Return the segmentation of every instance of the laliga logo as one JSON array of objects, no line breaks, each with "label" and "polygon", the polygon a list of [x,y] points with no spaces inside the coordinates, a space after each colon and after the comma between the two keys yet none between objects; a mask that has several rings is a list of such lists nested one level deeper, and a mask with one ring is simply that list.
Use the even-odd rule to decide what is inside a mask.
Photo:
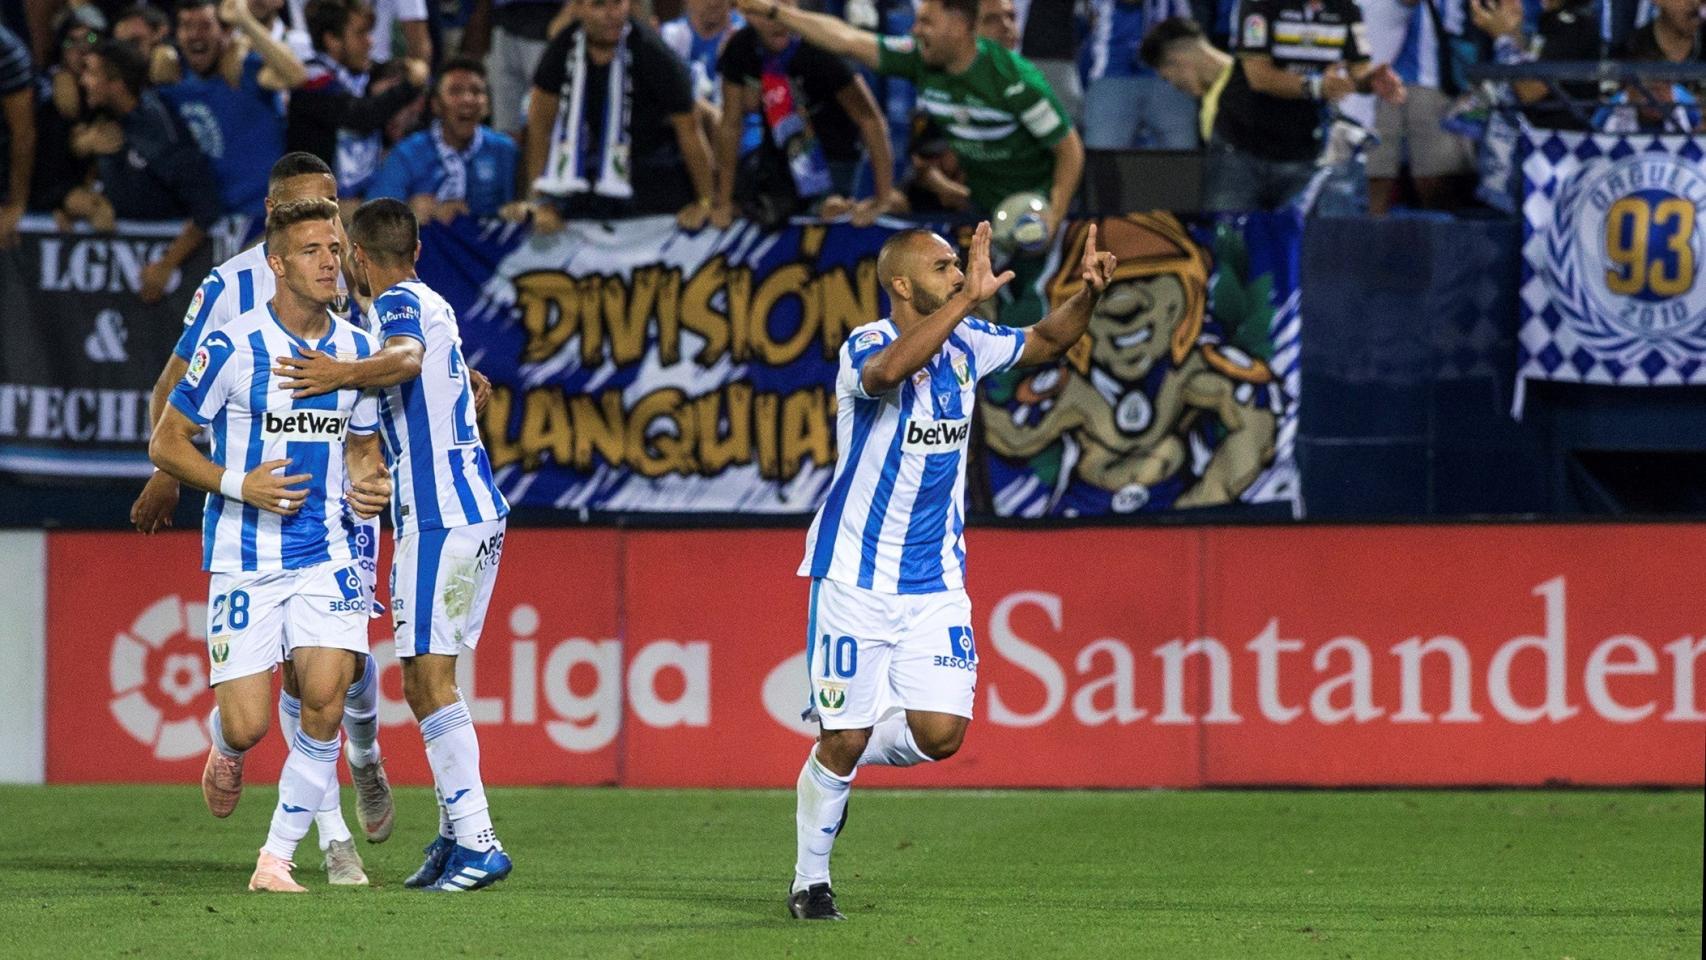
[{"label": "laliga logo", "polygon": [[209,692],[205,663],[205,605],[185,602],[175,594],[159,600],[137,617],[128,630],[115,634],[108,671],[113,694],[108,706],[117,724],[138,742],[152,749],[154,758],[167,761],[189,759],[206,751],[209,742],[205,728],[205,711],[195,704]]}]

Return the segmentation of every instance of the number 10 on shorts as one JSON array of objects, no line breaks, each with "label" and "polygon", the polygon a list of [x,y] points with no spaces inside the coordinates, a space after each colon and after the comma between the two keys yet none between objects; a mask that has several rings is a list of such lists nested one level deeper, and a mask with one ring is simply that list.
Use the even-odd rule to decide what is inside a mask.
[{"label": "number 10 on shorts", "polygon": [[819,642],[822,667],[822,678],[827,679],[848,679],[855,675],[857,668],[857,641],[848,635],[834,638],[825,633]]}]

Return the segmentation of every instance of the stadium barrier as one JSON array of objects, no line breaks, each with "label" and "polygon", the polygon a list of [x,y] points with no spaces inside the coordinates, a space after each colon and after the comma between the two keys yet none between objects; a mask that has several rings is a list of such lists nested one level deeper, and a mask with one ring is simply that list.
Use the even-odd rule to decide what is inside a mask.
[{"label": "stadium barrier", "polygon": [[[1699,785],[1706,781],[1706,625],[1698,615],[1700,526],[1596,525],[977,529],[969,533],[979,715],[962,753],[950,762],[907,771],[866,770],[861,784],[918,786],[1173,787],[1256,785]],[[514,531],[477,656],[466,660],[462,688],[480,728],[486,778],[496,784],[782,787],[792,784],[812,733],[798,716],[805,703],[806,583],[793,576],[803,538],[798,530],[653,531],[585,528]],[[194,782],[207,747],[203,719],[210,707],[203,626],[206,585],[191,532],[151,539],[148,563],[113,564],[138,548],[134,533],[46,533],[46,779],[51,782]],[[373,628],[381,671],[383,744],[394,781],[429,783],[425,758],[401,697],[399,674],[382,619]],[[255,755],[252,778],[270,780],[283,758],[279,737],[269,736]],[[943,637],[943,668],[968,669]]]}]

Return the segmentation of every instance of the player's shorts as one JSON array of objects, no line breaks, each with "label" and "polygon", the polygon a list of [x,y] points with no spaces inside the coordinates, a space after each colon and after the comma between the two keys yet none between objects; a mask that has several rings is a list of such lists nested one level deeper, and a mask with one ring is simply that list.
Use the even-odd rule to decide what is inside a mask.
[{"label": "player's shorts", "polygon": [[971,625],[971,604],[964,589],[913,595],[885,594],[826,579],[813,579],[808,617],[808,669],[812,707],[824,729],[864,729],[895,708],[972,717],[978,659]]},{"label": "player's shorts", "polygon": [[406,658],[423,654],[458,655],[463,647],[474,648],[478,643],[497,575],[506,523],[502,518],[453,528],[413,532],[397,541],[391,576],[391,604],[397,657]]},{"label": "player's shorts", "polygon": [[207,630],[212,684],[269,671],[300,648],[317,647],[344,649],[363,654],[369,652],[368,623],[372,600],[371,590],[356,563],[346,560],[326,562],[302,569],[256,573],[215,573],[210,576]]}]

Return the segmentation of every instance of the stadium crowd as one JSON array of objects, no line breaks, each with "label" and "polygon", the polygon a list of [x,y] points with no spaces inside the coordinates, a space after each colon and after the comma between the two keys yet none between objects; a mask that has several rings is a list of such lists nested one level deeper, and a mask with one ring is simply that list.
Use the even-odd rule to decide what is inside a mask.
[{"label": "stadium crowd", "polygon": [[1604,103],[1589,119],[1561,107],[1540,83],[1494,91],[1464,78],[1470,63],[1616,59],[1681,62],[1706,59],[1701,0],[837,0],[813,14],[790,0],[326,0],[43,0],[0,0],[0,246],[12,243],[25,210],[108,229],[116,219],[182,221],[180,233],[143,277],[148,300],[218,223],[239,215],[245,240],[258,236],[268,165],[287,150],[308,150],[332,165],[345,203],[386,196],[406,200],[423,220],[502,216],[550,232],[569,219],[672,213],[685,228],[813,214],[865,224],[884,214],[988,211],[1011,191],[1044,195],[1051,230],[1074,200],[1087,149],[1205,150],[1204,209],[1268,209],[1293,201],[1323,165],[1337,165],[1351,209],[1384,213],[1394,204],[1447,212],[1475,205],[1478,151],[1498,98],[1514,98],[1535,124],[1617,130],[1701,128],[1700,84],[1661,84],[1642,97],[1586,82],[1564,88]]}]

